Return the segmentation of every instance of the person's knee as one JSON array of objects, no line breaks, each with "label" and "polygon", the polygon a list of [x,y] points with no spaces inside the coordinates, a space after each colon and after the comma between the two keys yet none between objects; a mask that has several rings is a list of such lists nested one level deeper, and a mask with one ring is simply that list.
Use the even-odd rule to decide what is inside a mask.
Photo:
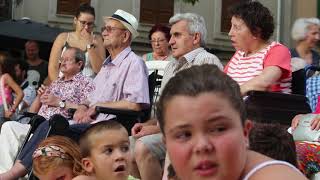
[{"label": "person's knee", "polygon": [[138,162],[148,158],[148,159],[152,157],[153,157],[153,156],[150,150],[149,149],[142,141],[138,140],[137,140],[135,145],[134,154],[136,161]]}]

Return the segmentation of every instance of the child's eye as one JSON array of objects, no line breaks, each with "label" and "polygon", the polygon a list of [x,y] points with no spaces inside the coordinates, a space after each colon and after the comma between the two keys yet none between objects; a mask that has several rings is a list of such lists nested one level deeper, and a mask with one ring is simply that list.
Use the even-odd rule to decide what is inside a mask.
[{"label": "child's eye", "polygon": [[224,126],[216,126],[209,128],[209,132],[212,133],[219,133],[224,132],[227,128]]},{"label": "child's eye", "polygon": [[176,139],[180,141],[184,141],[189,139],[192,135],[191,132],[187,131],[180,131],[182,132],[177,132],[175,136]]},{"label": "child's eye", "polygon": [[126,146],[122,146],[121,149],[122,152],[128,152],[129,150],[129,146],[125,145]]},{"label": "child's eye", "polygon": [[104,154],[110,155],[108,154],[112,154],[113,150],[112,148],[106,148],[104,152],[106,153]]}]

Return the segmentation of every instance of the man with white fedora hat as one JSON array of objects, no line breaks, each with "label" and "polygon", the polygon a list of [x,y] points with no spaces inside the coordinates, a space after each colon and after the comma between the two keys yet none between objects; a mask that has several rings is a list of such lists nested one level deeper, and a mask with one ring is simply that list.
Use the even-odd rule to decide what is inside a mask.
[{"label": "man with white fedora hat", "polygon": [[[78,107],[73,117],[75,124],[69,125],[69,132],[72,132],[72,137],[77,138],[86,129],[92,124],[100,121],[109,120],[115,116],[102,114],[97,115],[95,111],[95,106],[102,106],[112,108],[118,108],[138,111],[148,107],[149,105],[148,72],[146,65],[141,57],[136,55],[130,48],[131,41],[138,36],[137,27],[138,29],[138,22],[134,16],[122,10],[117,10],[112,16],[104,18],[105,24],[102,29],[102,33],[105,48],[109,51],[110,55],[104,62],[101,69],[93,81],[96,87]],[[45,130],[41,129],[36,131],[23,149],[24,153],[19,157],[20,161],[13,166],[9,171],[3,174],[0,174],[0,179],[16,179],[23,176],[31,169],[32,163],[32,153],[35,149],[37,144],[44,138]]]}]

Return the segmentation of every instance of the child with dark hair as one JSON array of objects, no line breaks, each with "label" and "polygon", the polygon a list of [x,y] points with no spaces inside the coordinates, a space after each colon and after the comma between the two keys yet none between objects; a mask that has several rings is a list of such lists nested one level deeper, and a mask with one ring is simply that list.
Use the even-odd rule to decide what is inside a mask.
[{"label": "child with dark hair", "polygon": [[288,162],[293,165],[297,167],[297,158],[295,144],[292,135],[287,132],[286,128],[278,124],[269,124],[259,123],[255,123],[249,135],[250,149],[270,157],[276,160],[280,160]]},{"label": "child with dark hair", "polygon": [[82,165],[85,170],[87,175],[82,175],[75,178],[75,180],[89,180],[93,179],[102,180],[106,179],[111,180],[120,180],[135,179],[129,176],[129,163],[130,161],[129,138],[127,130],[119,123],[113,120],[108,120],[97,123],[93,125],[84,132],[80,139],[80,146],[82,157]]}]

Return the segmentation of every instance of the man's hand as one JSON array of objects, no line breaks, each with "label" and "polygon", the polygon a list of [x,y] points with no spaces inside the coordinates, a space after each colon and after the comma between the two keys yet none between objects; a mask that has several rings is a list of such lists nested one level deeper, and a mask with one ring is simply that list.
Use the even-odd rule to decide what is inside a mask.
[{"label": "man's hand", "polygon": [[[153,134],[156,134],[160,132],[160,128],[156,125],[147,125],[143,126],[142,124],[141,128],[138,124],[137,127],[135,129],[136,130],[138,131],[134,133],[136,134],[132,134],[133,137],[137,139],[141,137]],[[133,127],[132,130],[134,130],[134,129]]]},{"label": "man's hand", "polygon": [[304,114],[299,114],[295,116],[292,120],[291,125],[292,131],[295,130],[298,125],[300,120],[303,115]]},{"label": "man's hand", "polygon": [[131,135],[134,136],[138,134],[140,132],[144,125],[143,123],[137,123],[132,127],[131,131]]},{"label": "man's hand", "polygon": [[318,114],[311,122],[310,127],[311,125],[311,130],[316,130],[317,132],[320,128],[320,118]]},{"label": "man's hand", "polygon": [[88,108],[83,105],[82,105],[78,106],[78,107],[73,116],[73,119],[78,122],[81,122],[84,117],[86,116]]},{"label": "man's hand", "polygon": [[45,90],[46,91],[47,88],[48,87],[42,84],[37,91],[37,94],[40,95],[44,94]]},{"label": "man's hand", "polygon": [[42,103],[49,106],[59,107],[59,105],[60,99],[57,97],[51,94],[44,94],[40,96],[41,103]]}]

